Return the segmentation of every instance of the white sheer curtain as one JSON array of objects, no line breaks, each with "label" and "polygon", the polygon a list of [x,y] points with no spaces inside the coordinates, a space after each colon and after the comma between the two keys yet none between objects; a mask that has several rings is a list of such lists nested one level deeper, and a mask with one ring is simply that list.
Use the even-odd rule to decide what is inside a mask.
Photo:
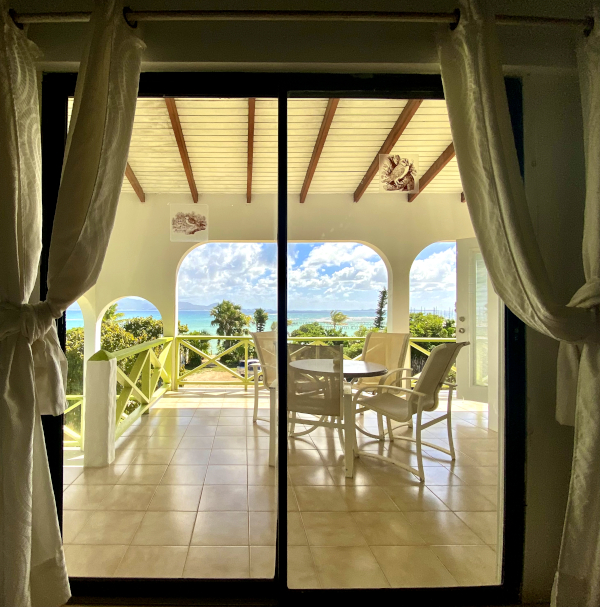
[{"label": "white sheer curtain", "polygon": [[553,604],[558,606],[597,607],[600,603],[600,346],[597,316],[600,299],[600,56],[600,26],[580,45],[579,61],[586,140],[587,190],[583,251],[587,282],[565,307],[555,299],[529,215],[512,133],[493,15],[490,6],[482,0],[460,0],[461,15],[458,27],[440,37],[439,52],[443,82],[459,169],[473,224],[484,259],[496,291],[511,310],[532,328],[561,341],[558,371],[558,390],[557,417],[562,422],[574,421],[576,429],[572,476],[560,558],[553,596]]},{"label": "white sheer curtain", "polygon": [[41,250],[41,190],[40,121],[35,61],[37,50],[9,18],[5,0],[0,1],[0,207],[0,387],[0,604],[15,607],[55,607],[67,601],[70,594],[41,427],[40,414],[60,414],[65,406],[64,379],[67,364],[58,342],[54,319],[97,281],[111,232],[125,167],[133,122],[143,45],[124,21],[122,4],[116,0],[97,1],[90,26],[91,36],[80,70],[51,243],[48,278],[49,289],[46,301],[31,305]]}]

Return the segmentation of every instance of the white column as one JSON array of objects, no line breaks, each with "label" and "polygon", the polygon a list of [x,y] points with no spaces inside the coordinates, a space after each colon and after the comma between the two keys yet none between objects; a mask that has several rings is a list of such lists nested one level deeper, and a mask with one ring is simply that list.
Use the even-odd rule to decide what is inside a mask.
[{"label": "white column", "polygon": [[114,461],[115,455],[116,399],[117,379],[117,371],[116,359],[108,357],[106,352],[100,352],[86,363],[86,374],[85,385],[86,405],[84,411],[84,467],[100,467],[109,465]]}]

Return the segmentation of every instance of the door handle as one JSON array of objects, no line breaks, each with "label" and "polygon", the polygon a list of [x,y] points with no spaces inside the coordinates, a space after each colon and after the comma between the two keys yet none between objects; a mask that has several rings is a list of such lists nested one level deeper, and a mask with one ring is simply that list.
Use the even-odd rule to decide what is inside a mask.
[{"label": "door handle", "polygon": [[465,333],[465,329],[464,328],[460,328],[459,331],[459,333]]}]

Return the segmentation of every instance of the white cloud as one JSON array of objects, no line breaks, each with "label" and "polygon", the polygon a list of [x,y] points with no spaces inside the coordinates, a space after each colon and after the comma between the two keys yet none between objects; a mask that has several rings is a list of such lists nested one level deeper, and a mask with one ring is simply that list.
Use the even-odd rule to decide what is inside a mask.
[{"label": "white cloud", "polygon": [[410,308],[423,308],[427,309],[438,308],[446,310],[454,310],[456,295],[456,247],[454,246],[442,251],[434,253],[425,258],[415,260],[412,266],[410,274]]}]

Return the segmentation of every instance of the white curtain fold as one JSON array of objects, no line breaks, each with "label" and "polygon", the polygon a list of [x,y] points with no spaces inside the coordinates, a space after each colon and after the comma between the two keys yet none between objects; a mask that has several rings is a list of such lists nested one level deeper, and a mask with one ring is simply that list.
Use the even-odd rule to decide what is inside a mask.
[{"label": "white curtain fold", "polygon": [[461,17],[457,28],[440,36],[439,50],[442,78],[459,169],[475,232],[494,288],[509,308],[530,327],[561,341],[558,364],[557,417],[561,422],[574,422],[576,427],[572,476],[560,558],[553,596],[553,604],[560,607],[590,607],[600,605],[600,348],[598,314],[600,299],[600,135],[600,27],[581,45],[579,56],[586,143],[587,187],[583,251],[586,282],[567,306],[560,304],[553,293],[531,222],[517,158],[510,120],[492,6],[481,0],[460,0]]},{"label": "white curtain fold", "polygon": [[0,257],[3,261],[0,287],[0,604],[15,607],[52,607],[65,604],[70,594],[41,426],[40,414],[60,414],[64,410],[66,361],[59,344],[54,319],[95,283],[101,268],[113,224],[126,163],[136,103],[143,44],[123,19],[122,3],[116,0],[97,1],[92,17],[90,42],[80,69],[51,242],[48,278],[49,289],[46,302],[30,304],[41,253],[41,186],[40,120],[35,62],[37,50],[10,19],[5,0],[0,0],[0,205]]}]

